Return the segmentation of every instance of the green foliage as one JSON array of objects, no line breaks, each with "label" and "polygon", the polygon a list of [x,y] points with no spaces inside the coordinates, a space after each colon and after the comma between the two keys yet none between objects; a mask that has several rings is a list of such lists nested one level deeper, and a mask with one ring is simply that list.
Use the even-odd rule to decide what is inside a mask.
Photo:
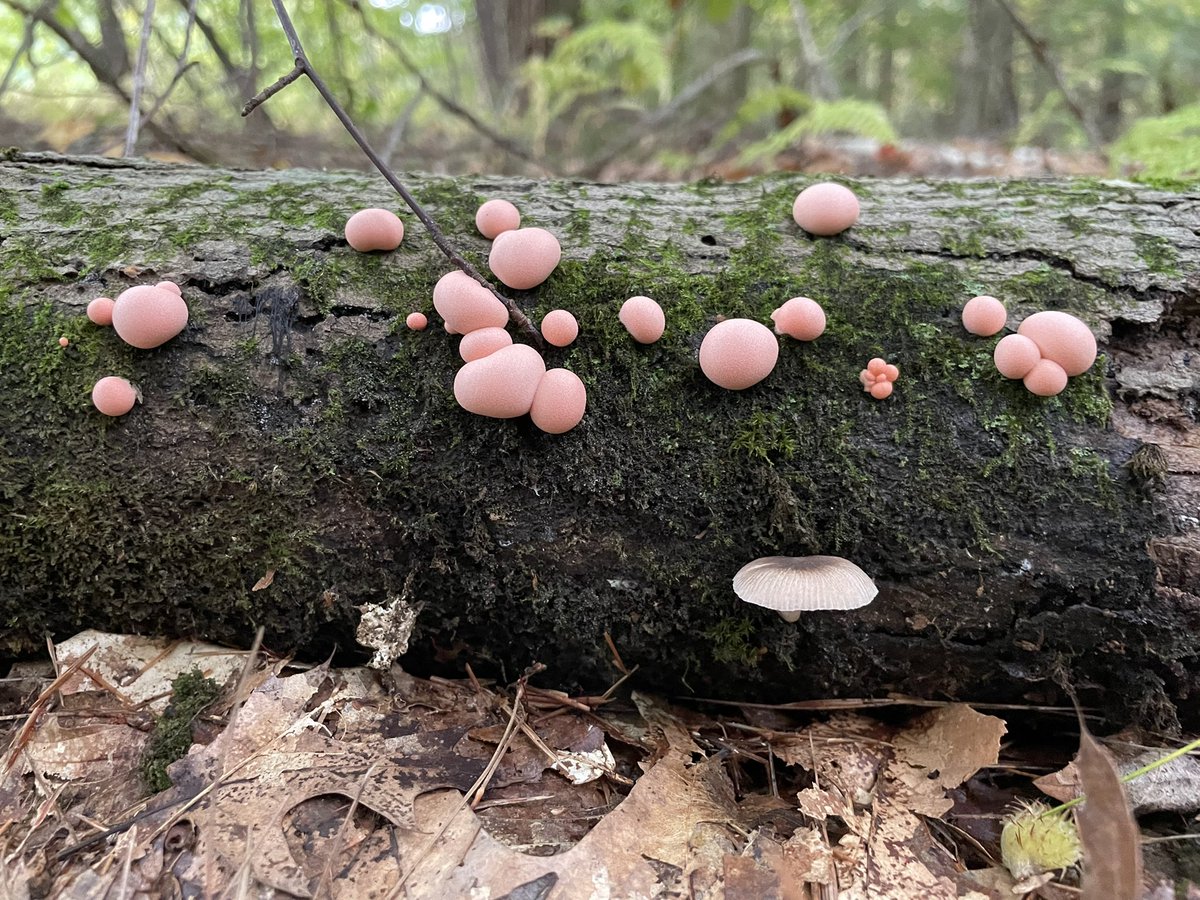
[{"label": "green foliage", "polygon": [[741,164],[746,165],[774,157],[806,138],[832,134],[847,134],[874,138],[885,143],[897,141],[898,137],[884,109],[876,103],[853,99],[820,101],[784,85],[775,85],[765,91],[752,95],[742,106],[723,134],[726,138],[735,136],[753,121],[788,110],[801,113],[791,123],[744,148],[739,158]]},{"label": "green foliage", "polygon": [[154,792],[161,792],[171,787],[171,782],[166,770],[169,765],[185,756],[192,742],[192,725],[196,718],[217,700],[221,692],[216,682],[203,676],[197,668],[178,676],[172,683],[172,700],[165,712],[156,722],[141,763],[140,772],[145,785]]},{"label": "green foliage", "polygon": [[1148,179],[1172,179],[1183,180],[1200,178],[1200,102],[1177,110],[1166,115],[1143,119],[1132,126],[1111,146],[1113,164],[1134,170],[1136,177]]}]

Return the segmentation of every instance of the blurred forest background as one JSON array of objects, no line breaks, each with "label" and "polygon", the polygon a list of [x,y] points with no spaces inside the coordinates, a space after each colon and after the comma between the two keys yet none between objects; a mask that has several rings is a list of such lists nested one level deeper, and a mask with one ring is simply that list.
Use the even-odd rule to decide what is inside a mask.
[{"label": "blurred forest background", "polygon": [[[288,4],[310,56],[351,113],[395,167],[407,170],[577,176],[602,179],[689,179],[709,175],[734,178],[770,169],[877,174],[963,175],[1100,174],[1164,181],[1200,178],[1200,0],[474,0],[292,0]],[[309,86],[294,85],[245,121],[238,114],[244,101],[291,68],[288,45],[267,0],[0,0],[0,145],[115,155],[124,153],[237,166],[365,167],[366,163]],[[141,111],[136,140],[126,148],[133,95]]]}]

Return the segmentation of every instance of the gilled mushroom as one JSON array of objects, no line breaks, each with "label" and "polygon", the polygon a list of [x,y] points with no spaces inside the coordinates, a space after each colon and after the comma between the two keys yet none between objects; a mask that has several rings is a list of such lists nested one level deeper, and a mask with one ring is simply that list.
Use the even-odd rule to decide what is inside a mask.
[{"label": "gilled mushroom", "polygon": [[743,601],[778,612],[785,621],[795,622],[803,612],[825,610],[849,610],[868,605],[878,593],[877,587],[868,575],[855,564],[843,558],[827,556],[767,557],[754,560],[740,569],[733,579],[734,592]]}]

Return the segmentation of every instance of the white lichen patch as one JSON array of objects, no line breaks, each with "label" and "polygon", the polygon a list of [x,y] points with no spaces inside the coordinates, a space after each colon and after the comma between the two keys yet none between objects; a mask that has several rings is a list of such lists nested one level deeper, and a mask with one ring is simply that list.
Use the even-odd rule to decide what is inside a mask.
[{"label": "white lichen patch", "polygon": [[376,651],[367,666],[382,671],[387,671],[395,660],[407,652],[408,644],[418,616],[423,607],[424,603],[410,603],[402,597],[390,596],[385,604],[365,604],[359,607],[362,614],[356,633],[356,640],[363,646]]}]

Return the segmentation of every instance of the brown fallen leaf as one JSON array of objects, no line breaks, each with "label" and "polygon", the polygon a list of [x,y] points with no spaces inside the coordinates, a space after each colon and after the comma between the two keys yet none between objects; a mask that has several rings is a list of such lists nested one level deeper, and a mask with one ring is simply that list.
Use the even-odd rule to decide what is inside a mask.
[{"label": "brown fallen leaf", "polygon": [[273,582],[276,573],[276,569],[269,569],[254,585],[251,590],[255,592],[263,590],[269,587]]},{"label": "brown fallen leaf", "polygon": [[1082,900],[1138,900],[1142,892],[1142,863],[1139,830],[1127,800],[1114,763],[1108,753],[1090,734],[1081,720],[1080,748],[1077,759],[1080,785],[1087,798],[1076,813],[1080,839],[1084,849],[1084,864],[1082,882]]},{"label": "brown fallen leaf", "polygon": [[923,779],[934,779],[944,788],[957,787],[983,767],[996,764],[999,758],[1000,740],[1007,731],[1005,723],[999,718],[979,713],[966,704],[956,704],[932,710],[921,716],[895,738],[896,758],[910,764]]}]

